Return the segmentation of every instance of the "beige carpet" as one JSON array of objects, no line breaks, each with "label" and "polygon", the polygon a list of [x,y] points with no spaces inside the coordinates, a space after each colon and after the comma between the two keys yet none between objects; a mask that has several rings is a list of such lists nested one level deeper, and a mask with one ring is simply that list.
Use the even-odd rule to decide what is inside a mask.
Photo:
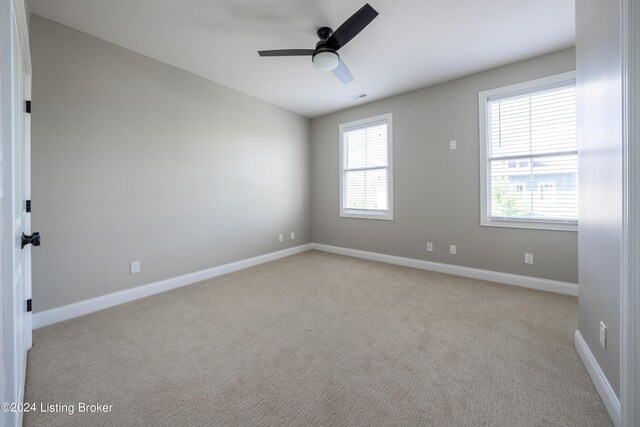
[{"label": "beige carpet", "polygon": [[[577,298],[310,251],[305,253],[40,329],[34,333],[34,345],[29,354],[26,401],[75,404],[75,415],[33,413],[25,416],[26,426],[179,426],[183,425],[406,426],[609,426],[611,422],[572,344],[577,322]],[[78,402],[114,405],[108,414],[77,414]]]}]

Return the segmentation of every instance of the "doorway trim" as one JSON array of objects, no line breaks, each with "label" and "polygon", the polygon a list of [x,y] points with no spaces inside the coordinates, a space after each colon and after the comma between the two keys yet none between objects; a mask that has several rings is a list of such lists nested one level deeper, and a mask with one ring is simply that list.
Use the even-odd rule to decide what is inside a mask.
[{"label": "doorway trim", "polygon": [[622,427],[630,427],[640,425],[640,284],[640,209],[640,172],[637,167],[640,163],[640,57],[638,53],[640,47],[640,3],[633,0],[621,0],[621,48],[622,89],[623,173],[623,214],[621,308],[620,312],[621,328],[621,393]]}]

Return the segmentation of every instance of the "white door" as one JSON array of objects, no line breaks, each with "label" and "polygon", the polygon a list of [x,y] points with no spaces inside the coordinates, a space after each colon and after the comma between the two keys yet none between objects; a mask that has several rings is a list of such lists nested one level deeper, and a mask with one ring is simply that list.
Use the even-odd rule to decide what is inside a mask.
[{"label": "white door", "polygon": [[[30,196],[30,116],[26,111],[26,100],[30,100],[30,57],[24,0],[5,1],[2,12],[5,17],[2,21],[1,70],[2,94],[1,115],[2,155],[1,163],[2,175],[2,262],[3,346],[4,402],[23,402],[27,351],[31,346],[31,314],[27,309],[27,302],[31,297],[31,245],[22,246],[23,233],[30,236],[30,215],[26,210],[26,202]],[[21,425],[23,415],[19,412],[4,413],[6,426],[16,426]]]}]

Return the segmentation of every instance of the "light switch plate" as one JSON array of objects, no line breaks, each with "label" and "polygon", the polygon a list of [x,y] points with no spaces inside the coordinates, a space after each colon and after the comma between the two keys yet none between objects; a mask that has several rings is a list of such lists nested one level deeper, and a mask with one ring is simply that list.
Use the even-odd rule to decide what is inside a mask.
[{"label": "light switch plate", "polygon": [[606,339],[607,329],[605,324],[601,321],[600,322],[600,332],[599,337],[601,346],[605,349],[606,349]]}]

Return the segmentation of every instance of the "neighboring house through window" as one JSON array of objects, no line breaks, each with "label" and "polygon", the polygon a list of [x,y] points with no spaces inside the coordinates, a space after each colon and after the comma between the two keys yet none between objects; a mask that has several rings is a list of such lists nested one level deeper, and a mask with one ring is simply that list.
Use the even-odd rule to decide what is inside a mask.
[{"label": "neighboring house through window", "polygon": [[378,116],[339,125],[340,141],[340,216],[362,218],[393,220],[392,177],[392,115],[390,113]]},{"label": "neighboring house through window", "polygon": [[486,91],[479,93],[480,109],[480,136],[482,225],[571,230],[577,230],[578,213],[576,99],[575,71],[501,88]]}]

